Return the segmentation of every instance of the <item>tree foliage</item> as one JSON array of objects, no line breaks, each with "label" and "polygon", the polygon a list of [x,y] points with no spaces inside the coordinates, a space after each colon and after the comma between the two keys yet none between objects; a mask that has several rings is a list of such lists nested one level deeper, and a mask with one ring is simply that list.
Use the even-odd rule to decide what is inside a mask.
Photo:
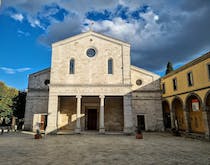
[{"label": "tree foliage", "polygon": [[24,117],[25,112],[26,96],[26,92],[20,91],[19,91],[17,96],[13,98],[13,105],[12,107],[13,111],[13,115],[19,119],[23,119]]},{"label": "tree foliage", "polygon": [[13,98],[17,96],[18,92],[19,91],[14,88],[11,88],[6,85],[2,82],[0,80],[0,117],[11,117],[13,113],[12,107],[13,103]]},{"label": "tree foliage", "polygon": [[171,62],[168,62],[167,67],[165,74],[166,75],[171,72],[173,71],[173,66]]}]

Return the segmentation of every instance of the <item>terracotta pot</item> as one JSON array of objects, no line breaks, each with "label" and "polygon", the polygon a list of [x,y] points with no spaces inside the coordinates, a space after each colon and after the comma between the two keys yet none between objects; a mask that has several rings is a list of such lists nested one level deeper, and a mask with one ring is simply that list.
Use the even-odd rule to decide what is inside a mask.
[{"label": "terracotta pot", "polygon": [[143,135],[139,133],[136,134],[136,139],[143,139]]},{"label": "terracotta pot", "polygon": [[41,139],[43,137],[39,134],[35,134],[34,137],[36,139]]}]

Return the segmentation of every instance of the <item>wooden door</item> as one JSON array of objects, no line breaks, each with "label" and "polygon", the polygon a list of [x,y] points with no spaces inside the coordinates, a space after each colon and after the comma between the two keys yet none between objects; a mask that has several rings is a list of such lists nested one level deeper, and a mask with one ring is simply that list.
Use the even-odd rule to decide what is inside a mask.
[{"label": "wooden door", "polygon": [[205,133],[205,129],[204,124],[203,115],[201,110],[197,111],[192,111],[191,109],[190,114],[190,122],[191,130],[192,132],[201,133]]},{"label": "wooden door", "polygon": [[88,130],[96,130],[97,128],[97,109],[88,109],[88,119],[87,126]]}]

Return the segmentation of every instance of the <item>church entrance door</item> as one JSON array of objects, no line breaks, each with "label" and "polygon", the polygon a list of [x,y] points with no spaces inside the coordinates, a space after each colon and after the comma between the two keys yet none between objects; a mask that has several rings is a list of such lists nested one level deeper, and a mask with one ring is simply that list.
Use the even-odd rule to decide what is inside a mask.
[{"label": "church entrance door", "polygon": [[88,109],[88,113],[87,128],[89,130],[97,130],[97,109]]}]

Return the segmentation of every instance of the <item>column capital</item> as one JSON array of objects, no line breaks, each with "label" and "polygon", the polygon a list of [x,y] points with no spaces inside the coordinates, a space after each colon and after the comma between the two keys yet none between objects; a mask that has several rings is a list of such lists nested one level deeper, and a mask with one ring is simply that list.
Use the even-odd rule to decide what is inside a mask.
[{"label": "column capital", "polygon": [[80,95],[76,95],[77,100],[78,99],[81,99],[83,97]]},{"label": "column capital", "polygon": [[106,97],[104,95],[100,95],[99,97],[100,99],[104,99]]}]

